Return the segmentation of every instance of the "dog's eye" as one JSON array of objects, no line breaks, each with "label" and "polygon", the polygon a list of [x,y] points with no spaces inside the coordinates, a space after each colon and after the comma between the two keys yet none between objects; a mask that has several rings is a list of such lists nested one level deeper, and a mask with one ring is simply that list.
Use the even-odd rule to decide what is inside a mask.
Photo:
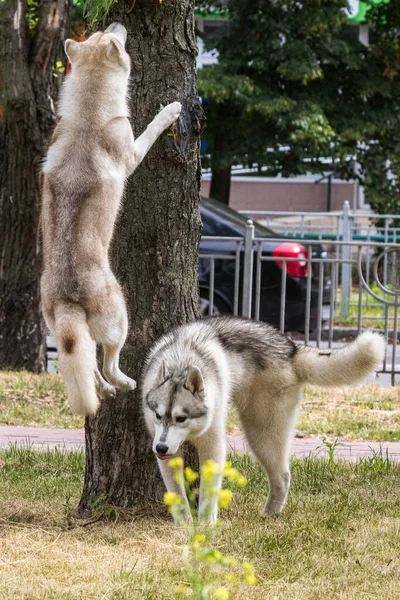
[{"label": "dog's eye", "polygon": [[158,420],[161,420],[161,416],[156,412],[155,411],[155,415]]},{"label": "dog's eye", "polygon": [[185,416],[177,416],[175,419],[177,423],[182,423],[186,421],[187,417]]}]

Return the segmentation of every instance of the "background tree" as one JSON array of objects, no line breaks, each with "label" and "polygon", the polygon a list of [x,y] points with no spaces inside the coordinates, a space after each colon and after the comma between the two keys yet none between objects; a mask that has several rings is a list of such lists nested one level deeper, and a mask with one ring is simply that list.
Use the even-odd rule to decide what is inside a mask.
[{"label": "background tree", "polygon": [[[198,206],[200,181],[199,138],[202,109],[197,95],[195,65],[194,0],[138,0],[134,3],[121,0],[112,5],[106,23],[117,21],[125,25],[128,32],[127,49],[132,59],[131,112],[135,136],[139,135],[163,105],[178,99],[184,106],[173,137],[164,132],[135,173],[127,186],[124,205],[116,229],[112,255],[113,270],[125,290],[130,321],[129,335],[122,354],[121,369],[138,380],[146,353],[152,343],[172,326],[195,318],[198,313],[198,246],[201,224]],[[164,489],[142,416],[139,387],[136,391],[128,394],[119,393],[115,400],[103,402],[98,416],[86,419],[86,467],[84,489],[80,505],[81,513],[92,510],[94,499],[104,499],[112,504],[125,507],[146,503],[149,498],[160,498]],[[92,2],[89,16],[100,18],[110,2]]]},{"label": "background tree", "polygon": [[[207,41],[208,47],[215,47],[219,53],[219,64],[202,68],[199,74],[200,94],[206,99],[208,154],[202,163],[212,167],[211,191],[218,199],[228,202],[226,181],[232,164],[240,164],[247,167],[267,167],[269,176],[277,175],[292,176],[308,172],[323,173],[331,168],[344,177],[354,177],[354,159],[360,163],[359,177],[363,183],[368,183],[367,168],[379,150],[380,159],[385,159],[399,130],[400,114],[399,77],[388,73],[386,51],[389,37],[398,39],[398,18],[392,8],[379,16],[381,28],[369,47],[364,46],[350,32],[345,11],[347,0],[310,1],[299,3],[295,0],[255,1],[227,0],[218,4],[230,14],[225,24]],[[200,6],[209,11],[210,2],[200,2]],[[398,5],[398,0],[393,0],[386,6]],[[375,151],[369,152],[372,143]]]},{"label": "background tree", "polygon": [[29,0],[5,0],[1,7],[2,25],[2,70],[4,79],[3,112],[0,136],[0,368],[23,369],[40,372],[45,368],[45,333],[39,307],[39,279],[41,267],[41,260],[38,243],[38,234],[40,191],[40,164],[45,152],[46,144],[55,122],[55,101],[64,62],[63,43],[69,32],[69,20],[71,0],[43,0],[36,2]]}]

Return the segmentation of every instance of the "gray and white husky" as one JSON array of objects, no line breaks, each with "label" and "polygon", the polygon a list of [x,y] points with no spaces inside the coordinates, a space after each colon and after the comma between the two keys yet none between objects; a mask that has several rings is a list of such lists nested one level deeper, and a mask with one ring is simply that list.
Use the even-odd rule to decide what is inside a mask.
[{"label": "gray and white husky", "polygon": [[[234,317],[214,317],[176,327],[158,341],[148,354],[143,372],[142,392],[144,412],[147,427],[154,438],[153,447],[167,489],[184,497],[186,511],[188,506],[184,488],[175,481],[166,461],[173,456],[179,455],[182,443],[188,439],[198,449],[200,465],[210,458],[222,466],[226,456],[226,442],[225,431],[228,402],[231,398],[237,409],[250,448],[265,470],[269,479],[269,493],[262,515],[280,513],[285,505],[290,484],[289,451],[303,384],[331,386],[355,383],[377,369],[384,356],[385,346],[383,337],[373,332],[365,332],[353,343],[339,350],[322,350],[300,346],[268,324]],[[202,481],[200,487],[200,511],[212,523],[216,521],[218,510],[217,496],[206,510],[202,501]],[[221,486],[221,477],[217,475],[214,484],[218,490]]]}]

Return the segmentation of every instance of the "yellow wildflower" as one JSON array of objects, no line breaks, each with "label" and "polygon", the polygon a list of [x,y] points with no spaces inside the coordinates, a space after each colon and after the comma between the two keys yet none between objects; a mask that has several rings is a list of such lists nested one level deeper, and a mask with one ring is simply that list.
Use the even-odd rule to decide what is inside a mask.
[{"label": "yellow wildflower", "polygon": [[233,566],[237,566],[237,561],[234,557],[230,556],[226,556],[223,561],[225,565]]},{"label": "yellow wildflower", "polygon": [[229,480],[230,481],[235,482],[240,474],[239,473],[236,468],[230,467],[225,467],[223,471],[223,476]]},{"label": "yellow wildflower", "polygon": [[193,470],[189,467],[186,467],[184,471],[186,480],[188,483],[192,483],[197,480],[199,476],[198,473]]},{"label": "yellow wildflower", "polygon": [[251,575],[254,573],[254,568],[249,562],[246,562],[242,563],[242,568],[245,573]]},{"label": "yellow wildflower", "polygon": [[219,492],[219,505],[221,509],[227,508],[230,503],[232,499],[232,493],[229,489],[224,489]]},{"label": "yellow wildflower", "polygon": [[230,582],[231,583],[235,582],[237,578],[237,576],[233,574],[227,574],[225,577],[226,581]]},{"label": "yellow wildflower", "polygon": [[242,475],[239,474],[238,479],[237,477],[236,484],[239,486],[243,486],[247,485],[248,482],[247,478]]},{"label": "yellow wildflower", "polygon": [[205,538],[206,539],[204,534],[197,534],[193,537],[193,541],[201,543],[205,542]]},{"label": "yellow wildflower", "polygon": [[214,591],[214,598],[220,600],[229,600],[230,595],[229,591],[225,588],[219,588]]},{"label": "yellow wildflower", "polygon": [[172,469],[179,469],[183,467],[183,461],[182,457],[177,456],[169,460],[167,464]]},{"label": "yellow wildflower", "polygon": [[215,475],[219,473],[219,468],[216,462],[212,460],[208,460],[203,464],[202,469],[203,478],[204,478],[206,482],[210,482]]},{"label": "yellow wildflower", "polygon": [[212,550],[214,551],[209,551],[207,554],[207,558],[208,562],[215,563],[221,561],[221,560],[223,556],[221,552]]},{"label": "yellow wildflower", "polygon": [[164,503],[168,506],[179,505],[183,502],[181,496],[173,492],[165,492],[164,497]]},{"label": "yellow wildflower", "polygon": [[256,585],[257,581],[256,577],[253,575],[246,575],[245,579],[247,584],[251,586]]}]

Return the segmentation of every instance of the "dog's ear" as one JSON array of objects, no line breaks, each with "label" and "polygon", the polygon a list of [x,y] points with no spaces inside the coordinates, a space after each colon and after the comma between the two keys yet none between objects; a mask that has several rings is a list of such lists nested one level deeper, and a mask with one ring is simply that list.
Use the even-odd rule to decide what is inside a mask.
[{"label": "dog's ear", "polygon": [[107,57],[111,62],[118,63],[122,65],[123,64],[123,60],[120,47],[119,46],[114,40],[110,40],[110,41],[107,48]]},{"label": "dog's ear", "polygon": [[77,42],[71,39],[67,39],[64,46],[65,52],[67,56],[71,63],[75,62],[80,52],[80,43]]},{"label": "dog's ear", "polygon": [[186,387],[192,394],[197,395],[203,400],[205,395],[205,390],[204,381],[201,372],[199,368],[193,365],[190,370],[186,380]]},{"label": "dog's ear", "polygon": [[165,364],[163,361],[160,365],[155,379],[156,387],[158,386],[165,381],[166,377],[166,371]]}]

